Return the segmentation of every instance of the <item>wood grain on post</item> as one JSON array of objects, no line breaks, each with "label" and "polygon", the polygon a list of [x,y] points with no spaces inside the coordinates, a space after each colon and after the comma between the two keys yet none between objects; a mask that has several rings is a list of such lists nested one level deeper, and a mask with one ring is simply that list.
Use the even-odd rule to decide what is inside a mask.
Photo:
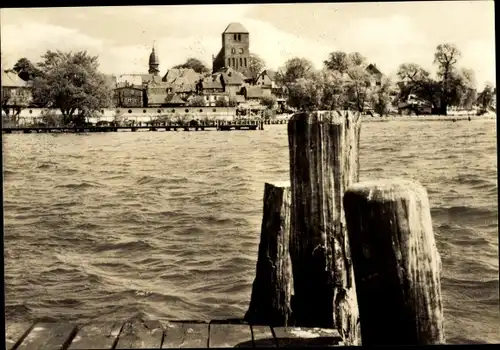
[{"label": "wood grain on post", "polygon": [[321,111],[309,113],[295,113],[288,124],[292,204],[290,251],[292,262],[294,285],[294,301],[292,305],[296,326],[311,327],[338,328],[347,345],[357,345],[359,338],[359,321],[354,280],[352,269],[342,201],[345,188],[359,179],[359,139],[361,127],[361,121],[359,113],[344,111]]},{"label": "wood grain on post", "polygon": [[266,183],[264,193],[264,207],[260,241],[256,271],[249,308],[244,319],[254,324],[261,324],[283,326],[288,324],[291,314],[290,303],[292,290],[291,263],[289,253],[290,219],[290,201],[291,197],[290,182],[273,183]]},{"label": "wood grain on post", "polygon": [[445,342],[440,281],[441,262],[436,246],[432,225],[427,192],[419,183],[407,180],[394,179],[370,181],[355,184],[348,189],[344,197],[344,204],[355,275],[361,323],[362,345],[420,345],[439,344]]}]

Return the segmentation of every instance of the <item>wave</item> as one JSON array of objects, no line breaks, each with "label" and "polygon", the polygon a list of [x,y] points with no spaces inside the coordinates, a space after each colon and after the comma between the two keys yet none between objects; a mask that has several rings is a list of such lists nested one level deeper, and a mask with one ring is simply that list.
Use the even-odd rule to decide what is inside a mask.
[{"label": "wave", "polygon": [[78,189],[97,188],[104,187],[104,186],[98,183],[94,182],[81,182],[79,183],[72,183],[56,185],[55,188],[59,188]]},{"label": "wave", "polygon": [[100,253],[107,251],[118,250],[130,252],[137,251],[147,251],[151,249],[156,248],[144,240],[137,240],[133,241],[114,243],[102,243],[94,247],[92,251]]}]

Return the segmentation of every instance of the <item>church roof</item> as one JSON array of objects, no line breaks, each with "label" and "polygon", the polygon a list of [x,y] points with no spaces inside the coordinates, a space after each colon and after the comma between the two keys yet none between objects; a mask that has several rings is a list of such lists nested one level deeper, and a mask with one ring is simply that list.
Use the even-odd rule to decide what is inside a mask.
[{"label": "church roof", "polygon": [[152,51],[149,57],[149,65],[157,65],[159,64],[159,60],[154,48],[154,46],[152,50]]},{"label": "church roof", "polygon": [[246,29],[242,24],[237,22],[232,22],[234,23],[230,23],[225,30],[224,33],[249,33]]}]

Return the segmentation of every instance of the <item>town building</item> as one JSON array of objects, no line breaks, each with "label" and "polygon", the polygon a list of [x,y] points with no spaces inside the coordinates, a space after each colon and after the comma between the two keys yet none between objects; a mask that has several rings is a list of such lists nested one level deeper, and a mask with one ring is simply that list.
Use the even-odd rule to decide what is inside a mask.
[{"label": "town building", "polygon": [[117,107],[140,107],[144,106],[145,92],[143,85],[132,85],[127,83],[118,83],[114,91],[114,102]]},{"label": "town building", "polygon": [[33,102],[31,88],[28,83],[23,80],[14,72],[7,72],[2,69],[1,76],[1,94],[2,112],[8,115],[11,111],[18,112],[23,108],[30,106]]},{"label": "town building", "polygon": [[213,56],[213,73],[217,72],[225,67],[231,68],[241,73],[246,77],[250,77],[250,72],[249,68],[250,64],[250,49],[249,32],[245,29],[241,23],[237,23],[235,22],[228,25],[222,34],[222,47],[221,49],[215,58]]},{"label": "town building", "polygon": [[366,68],[367,72],[370,74],[371,80],[371,84],[375,86],[381,86],[382,82],[383,75],[380,70],[376,67],[376,64],[369,64]]}]

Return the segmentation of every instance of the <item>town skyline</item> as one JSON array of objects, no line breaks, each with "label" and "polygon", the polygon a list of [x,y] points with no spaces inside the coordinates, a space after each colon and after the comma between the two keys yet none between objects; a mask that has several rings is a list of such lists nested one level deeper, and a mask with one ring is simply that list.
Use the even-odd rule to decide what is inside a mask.
[{"label": "town skyline", "polygon": [[[331,51],[359,52],[389,77],[393,77],[399,65],[406,62],[416,63],[434,72],[433,55],[438,44],[448,42],[456,44],[463,53],[458,66],[472,69],[476,72],[477,89],[481,89],[487,81],[496,85],[494,14],[493,1],[448,2],[317,4],[227,5],[147,6],[67,8],[1,9],[2,65],[4,69],[9,68],[22,56],[36,62],[46,50],[87,50],[90,54],[99,56],[100,69],[103,73],[116,75],[148,72],[148,56],[154,43],[160,62],[160,75],[176,64],[180,64],[190,57],[198,58],[212,69],[212,55],[217,55],[221,45],[221,34],[229,22],[241,22],[250,33],[250,51],[262,57],[268,69],[278,69],[287,59],[298,56],[310,59],[318,70]],[[444,11],[448,13],[449,18],[442,18]]]}]

